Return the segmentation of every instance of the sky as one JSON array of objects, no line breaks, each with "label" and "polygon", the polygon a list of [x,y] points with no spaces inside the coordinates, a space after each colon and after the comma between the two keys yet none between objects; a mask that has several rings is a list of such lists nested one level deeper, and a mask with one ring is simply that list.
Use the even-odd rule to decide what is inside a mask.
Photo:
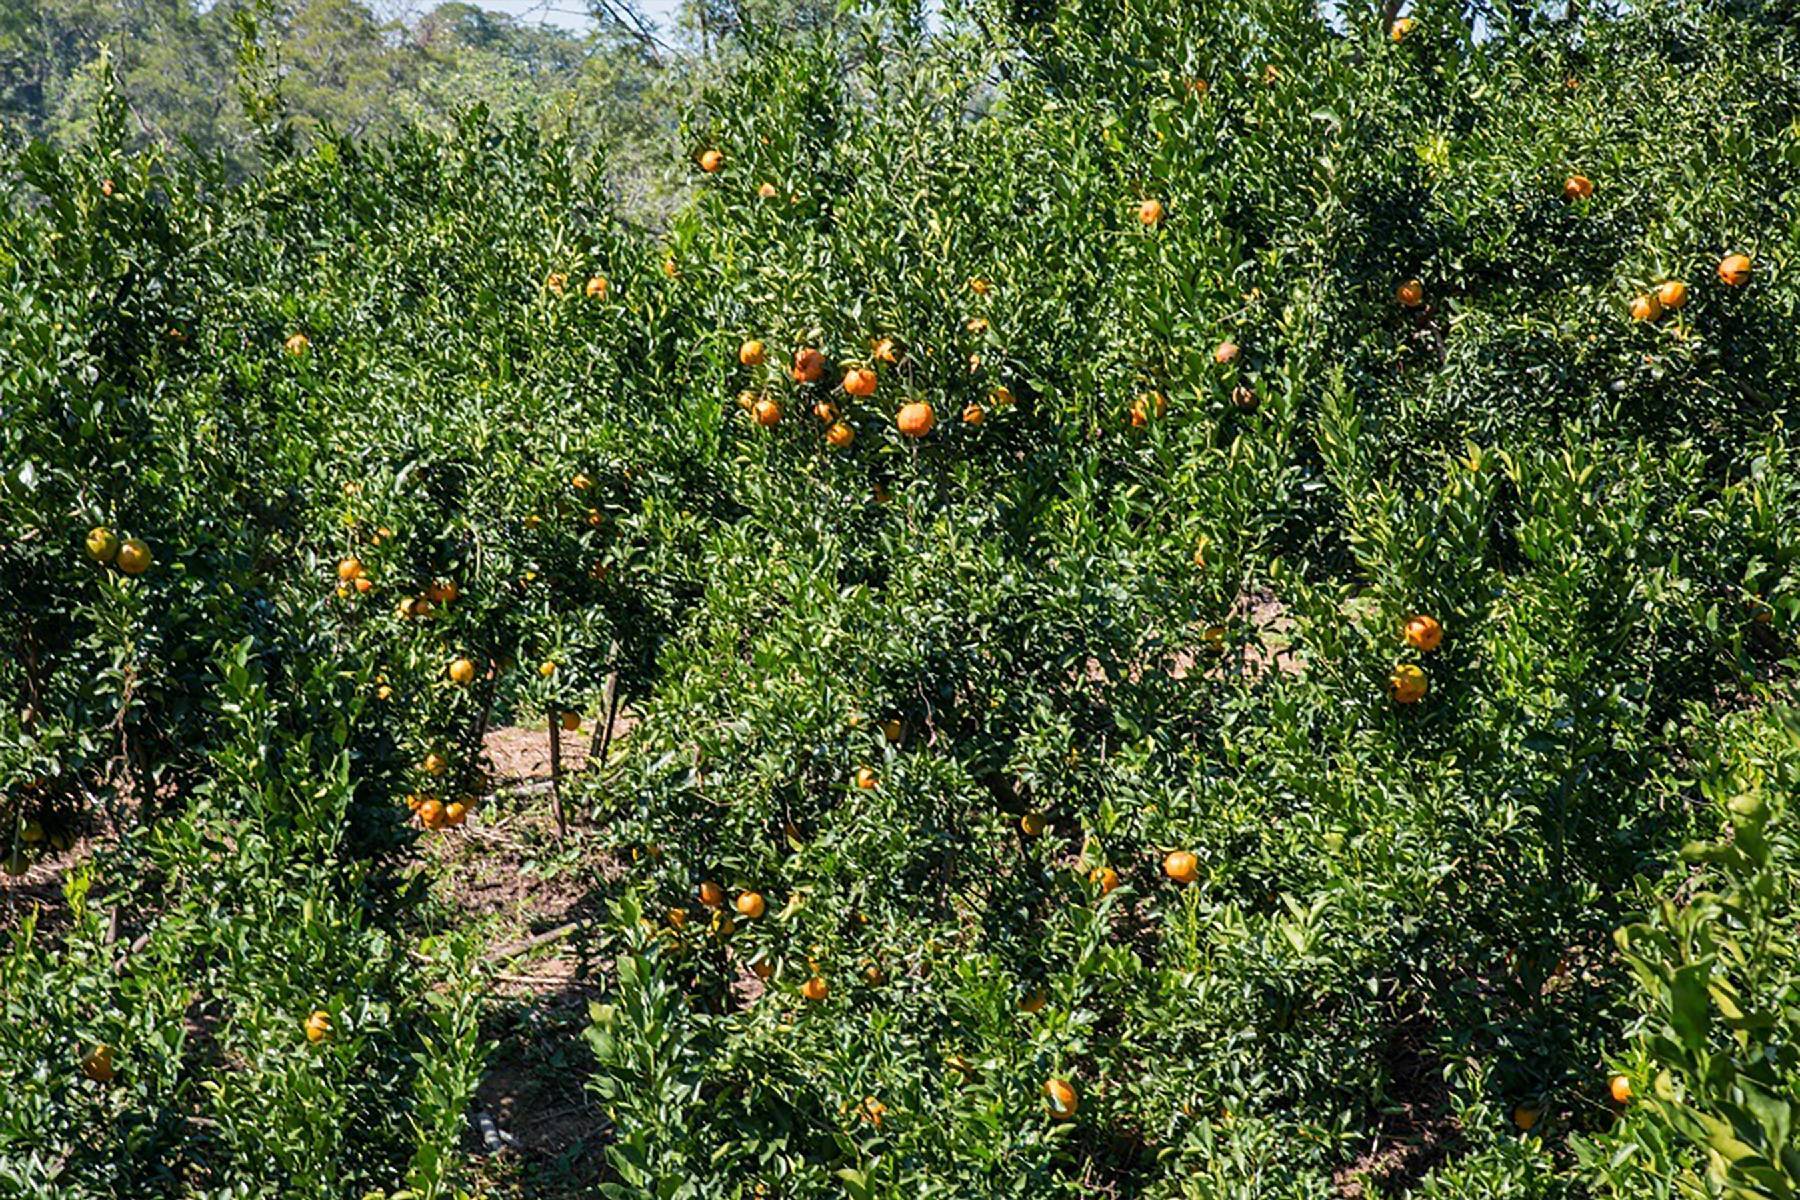
[{"label": "sky", "polygon": [[[535,21],[574,31],[584,31],[590,26],[587,11],[581,0],[472,0],[479,6],[496,12],[505,13],[529,21]],[[680,0],[638,0],[637,10],[646,17],[659,23],[666,23]]]}]

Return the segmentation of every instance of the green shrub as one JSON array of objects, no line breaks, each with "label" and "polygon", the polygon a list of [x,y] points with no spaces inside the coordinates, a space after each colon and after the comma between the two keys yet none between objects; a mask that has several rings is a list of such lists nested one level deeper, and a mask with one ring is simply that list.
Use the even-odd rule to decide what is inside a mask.
[{"label": "green shrub", "polygon": [[[686,120],[695,191],[664,231],[637,230],[608,212],[604,171],[555,138],[470,115],[456,130],[282,151],[242,187],[123,153],[116,102],[85,149],[21,151],[0,231],[0,618],[2,825],[16,866],[109,818],[119,829],[71,887],[67,930],[20,929],[7,958],[0,1178],[30,1189],[455,1194],[459,1113],[480,1072],[479,947],[423,896],[404,799],[488,800],[481,736],[500,722],[599,710],[612,680],[642,720],[617,756],[567,791],[600,848],[588,901],[616,912],[586,951],[607,966],[591,1033],[614,1194],[799,1195],[1491,1196],[1670,1195],[1696,1160],[1683,1138],[1729,1116],[1755,1070],[1674,1029],[1640,1042],[1629,1071],[1669,1082],[1620,1122],[1605,1081],[1637,1019],[1612,930],[1680,881],[1677,848],[1708,830],[1692,749],[1792,688],[1800,594],[1791,395],[1793,32],[1777,12],[1684,3],[1469,26],[1433,3],[1397,38],[1371,14],[1066,1],[1055,5],[856,6],[804,30],[758,31]],[[1689,979],[1733,916],[1697,903],[1627,937],[1645,979]],[[134,577],[83,552],[93,525],[148,540],[156,562]],[[1630,300],[1677,278],[1688,299],[1653,322],[1629,318]],[[1773,917],[1746,927],[1769,950],[1732,988],[1781,969]],[[117,1050],[112,1087],[80,1078],[82,1045]],[[1754,256],[1744,287],[1714,271],[1730,251]],[[1052,1080],[1075,1089],[1069,1120],[1046,1109]],[[936,426],[912,437],[899,414],[924,402]],[[1404,635],[1421,614],[1441,624],[1442,645]],[[801,349],[824,356],[820,380],[794,378]],[[315,1008],[334,1025],[316,1046],[301,1031]]]}]

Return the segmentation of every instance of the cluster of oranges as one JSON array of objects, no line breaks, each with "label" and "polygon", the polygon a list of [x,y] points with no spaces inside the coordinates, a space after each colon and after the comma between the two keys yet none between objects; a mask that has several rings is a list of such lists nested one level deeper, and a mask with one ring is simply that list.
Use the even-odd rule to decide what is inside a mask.
[{"label": "cluster of oranges", "polygon": [[[608,279],[602,275],[596,274],[589,277],[583,286],[582,293],[587,299],[602,300],[609,296],[610,286]],[[568,294],[569,276],[563,271],[551,271],[545,277],[543,285],[545,290],[554,296],[560,298]]]},{"label": "cluster of oranges", "polygon": [[148,543],[136,537],[121,540],[109,527],[99,526],[90,530],[85,541],[85,550],[91,560],[103,566],[111,566],[126,576],[139,576],[146,572],[154,562]]},{"label": "cluster of oranges", "polygon": [[[471,795],[445,803],[428,792],[413,792],[406,797],[407,806],[425,828],[433,831],[462,826],[477,805],[477,798]],[[445,665],[445,676],[453,686],[465,687],[473,683],[479,674],[475,660],[466,656],[458,656]],[[436,747],[426,752],[419,765],[420,772],[429,778],[441,778],[449,771],[449,753]],[[571,710],[558,712],[558,723],[563,731],[577,732],[581,726],[581,715]],[[544,660],[538,667],[539,677],[547,680],[555,677],[559,669],[555,660]]]},{"label": "cluster of oranges", "polygon": [[[767,913],[767,901],[761,892],[753,889],[742,890],[727,904],[728,896],[722,885],[708,878],[699,884],[695,896],[698,905],[711,913],[710,928],[721,937],[727,937],[736,932],[738,921],[758,921]],[[822,1001],[828,997],[830,989],[816,961],[810,960],[810,976],[801,986],[801,994],[810,1001]],[[687,931],[691,918],[689,907],[677,906],[668,909],[667,918],[670,928],[678,935]],[[748,965],[757,978],[765,981],[772,977],[775,965],[766,956],[758,955]]]},{"label": "cluster of oranges", "polygon": [[[1689,302],[1689,288],[1685,280],[1667,279],[1648,290],[1632,297],[1628,304],[1629,315],[1638,322],[1655,322],[1667,313],[1681,310]],[[1748,255],[1734,252],[1723,256],[1715,270],[1720,281],[1728,287],[1742,287],[1750,281],[1753,263]],[[1395,300],[1403,309],[1419,309],[1425,302],[1424,284],[1419,279],[1410,278],[1397,285]],[[1591,178],[1581,174],[1572,174],[1564,180],[1561,191],[1565,201],[1579,202],[1589,200],[1595,191]]]},{"label": "cluster of oranges", "polygon": [[[429,583],[417,594],[402,597],[396,604],[395,616],[402,621],[420,620],[434,615],[439,609],[457,600],[461,594],[459,585],[453,580],[437,579]],[[369,595],[376,587],[373,577],[362,560],[354,554],[340,559],[336,567],[336,594],[341,599],[348,599],[354,595]],[[392,532],[384,527],[376,531],[373,540],[377,544],[392,537]]]},{"label": "cluster of oranges", "polygon": [[[1389,680],[1389,694],[1396,703],[1403,705],[1417,704],[1429,691],[1429,680],[1423,668],[1413,663],[1401,662],[1394,667]],[[1428,615],[1418,614],[1408,618],[1403,628],[1403,635],[1406,645],[1421,653],[1428,654],[1436,651],[1442,643],[1444,631],[1440,621]]]},{"label": "cluster of oranges", "polygon": [[[1633,319],[1642,322],[1655,322],[1666,313],[1682,309],[1688,303],[1688,286],[1682,280],[1666,280],[1649,291],[1634,296],[1629,304],[1629,312]],[[1752,264],[1748,255],[1733,253],[1723,257],[1716,268],[1717,277],[1726,286],[1736,288],[1748,283],[1752,273]]]},{"label": "cluster of oranges", "polygon": [[435,831],[462,826],[477,804],[473,796],[444,803],[431,794],[415,792],[408,795],[406,801],[408,807],[424,828]]},{"label": "cluster of oranges", "polygon": [[[429,792],[410,793],[405,799],[408,808],[426,830],[440,830],[464,825],[476,802],[473,796],[445,802]],[[401,598],[396,607],[396,616],[402,620],[417,620],[429,617],[461,596],[460,587],[452,580],[435,580],[418,595]],[[336,566],[337,595],[341,598],[370,593],[374,588],[373,580],[361,558],[351,555],[340,560]],[[466,657],[458,657],[447,666],[446,673],[453,684],[463,685],[473,682],[477,674],[474,662]],[[419,766],[423,774],[433,778],[443,777],[449,766],[448,756],[443,750],[434,748],[425,754]],[[376,677],[378,699],[386,701],[394,694],[384,674]],[[377,533],[377,542],[392,536],[389,530],[383,529]]]},{"label": "cluster of oranges", "polygon": [[[868,400],[876,394],[880,381],[877,365],[898,365],[902,353],[893,338],[883,337],[873,340],[868,357],[850,362],[844,369],[835,389],[845,399],[842,403],[829,393],[813,401],[812,412],[824,428],[825,441],[836,449],[845,449],[854,443],[858,431],[845,415],[846,402]],[[894,417],[894,427],[905,437],[916,440],[926,438],[938,424],[937,411],[929,401],[914,398],[900,405]],[[826,380],[827,362],[823,353],[814,346],[798,347],[785,373],[794,385],[813,388]],[[787,414],[780,400],[764,391],[746,389],[738,395],[738,406],[748,412],[758,426],[770,429],[780,424]],[[1003,385],[991,389],[987,408],[973,401],[964,408],[960,419],[970,426],[984,423],[989,407],[1002,408],[1015,402],[1012,391]],[[768,349],[762,340],[750,337],[740,344],[737,354],[739,365],[753,370],[768,363]]]}]

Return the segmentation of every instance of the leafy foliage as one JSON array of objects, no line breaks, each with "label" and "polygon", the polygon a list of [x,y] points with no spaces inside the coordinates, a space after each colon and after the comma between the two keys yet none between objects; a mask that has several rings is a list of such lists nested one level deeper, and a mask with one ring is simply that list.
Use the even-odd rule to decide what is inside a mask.
[{"label": "leafy foliage", "polygon": [[[733,29],[737,49],[681,126],[692,192],[659,234],[620,220],[580,137],[479,115],[381,138],[268,139],[269,169],[239,185],[127,151],[122,109],[103,103],[87,145],[23,150],[0,238],[0,511],[3,681],[24,699],[0,718],[6,825],[21,863],[114,806],[127,822],[58,942],[22,930],[5,965],[19,1052],[2,1056],[0,1169],[47,1187],[49,1163],[92,1156],[90,1195],[145,1178],[280,1189],[457,1188],[456,1115],[479,1073],[475,954],[418,895],[404,798],[486,805],[481,733],[499,720],[631,704],[641,723],[571,796],[609,851],[590,883],[615,916],[588,948],[609,966],[590,1034],[594,1096],[612,1120],[610,1195],[698,1195],[1663,1196],[1682,1183],[1781,1196],[1782,1040],[1727,1039],[1695,981],[1758,1017],[1780,980],[1780,800],[1700,857],[1748,899],[1670,903],[1613,953],[1612,930],[1683,886],[1678,849],[1710,828],[1710,790],[1753,768],[1770,796],[1792,784],[1765,714],[1795,678],[1800,496],[1792,429],[1793,33],[1776,13],[1680,3],[1470,29],[1431,4],[1402,24],[1263,0],[1242,11],[1067,0],[1057,5],[871,6]],[[148,941],[109,974],[104,920],[135,901],[154,916]],[[144,573],[83,552],[94,526],[148,543]],[[150,1038],[202,1006],[229,1055]],[[85,1042],[115,1047],[126,1090],[76,1078]],[[153,1131],[123,1144],[92,1133],[107,1102]],[[1620,1120],[1609,1079],[1668,1077]],[[1695,1134],[1728,1160],[1704,1185]],[[299,1024],[316,1007],[334,1032],[308,1045]]]}]

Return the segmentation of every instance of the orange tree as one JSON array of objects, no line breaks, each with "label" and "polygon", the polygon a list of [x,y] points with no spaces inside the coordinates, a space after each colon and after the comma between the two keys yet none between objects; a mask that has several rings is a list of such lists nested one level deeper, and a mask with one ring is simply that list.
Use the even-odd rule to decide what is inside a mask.
[{"label": "orange tree", "polygon": [[728,520],[707,535],[704,595],[663,656],[622,784],[595,798],[637,865],[616,1003],[597,1020],[598,1085],[627,1131],[614,1160],[628,1185],[875,1194],[1110,1187],[1153,1194],[1316,1196],[1355,1177],[1432,1194],[1571,1195],[1582,1183],[1555,1155],[1566,1133],[1610,1124],[1606,1059],[1629,1015],[1609,937],[1638,875],[1661,873],[1696,818],[1680,770],[1702,706],[1787,684],[1796,604],[1783,202],[1794,79],[1737,60],[1743,38],[1785,36],[1760,16],[1681,6],[1484,31],[1430,6],[1400,26],[1273,3],[1249,11],[1075,3],[959,8],[929,34],[913,14],[873,8],[828,39],[764,41],[687,125],[696,192],[666,240],[677,305],[694,314],[684,373],[720,407]]},{"label": "orange tree", "polygon": [[[691,197],[656,238],[610,217],[601,173],[559,141],[471,116],[455,131],[293,149],[270,127],[267,170],[239,186],[121,151],[123,107],[103,106],[92,146],[14,154],[0,239],[0,687],[0,827],[10,877],[104,827],[108,845],[70,879],[64,922],[20,927],[0,964],[0,1180],[22,1193],[453,1191],[459,1119],[480,1063],[469,940],[424,898],[410,839],[486,794],[478,741],[494,721],[593,707],[615,673],[644,722],[584,800],[628,864],[604,952],[615,965],[589,1038],[626,1195],[1118,1193],[1307,1198],[1352,1185],[1425,1195],[1649,1194],[1698,1162],[1691,1135],[1743,1098],[1678,1079],[1711,1043],[1625,1040],[1634,1001],[1609,939],[1708,817],[1688,767],[1793,672],[1797,490],[1790,407],[1792,35],[1775,16],[1689,4],[1467,26],[1449,5],[1396,21],[1262,0],[1246,8],[980,1],[941,12],[871,4],[797,33],[758,34],[683,127]],[[1672,1074],[1667,1105],[1619,1123],[1608,1077],[1648,1081],[1653,1061]],[[1654,1014],[1666,944],[1637,952]]]},{"label": "orange tree", "polygon": [[708,428],[640,402],[670,339],[656,266],[594,207],[566,149],[472,121],[461,134],[277,155],[254,182],[228,189],[196,168],[121,154],[123,106],[108,98],[92,146],[19,151],[0,240],[6,269],[1,576],[5,592],[0,817],[8,878],[46,874],[78,838],[101,833],[106,845],[68,883],[62,918],[13,928],[5,956],[0,1179],[22,1194],[138,1194],[187,1186],[325,1196],[381,1188],[447,1195],[460,1171],[457,1142],[480,1060],[469,939],[429,902],[408,854],[407,795],[442,820],[486,790],[475,749],[483,725],[517,707],[576,708],[612,670],[637,687],[681,585],[679,550],[710,501]]},{"label": "orange tree", "polygon": [[1791,1194],[1800,1176],[1792,1143],[1792,1112],[1800,1094],[1792,1043],[1794,982],[1789,921],[1795,888],[1791,805],[1800,777],[1800,734],[1792,710],[1731,714],[1700,744],[1705,792],[1721,828],[1719,836],[1684,845],[1680,856],[1697,870],[1682,896],[1661,898],[1645,919],[1618,931],[1617,945],[1633,970],[1647,1019],[1631,1055],[1622,1057],[1611,1091],[1638,1108],[1620,1128],[1577,1148],[1600,1177],[1621,1191],[1652,1194],[1678,1185],[1686,1193],[1745,1198]]}]

